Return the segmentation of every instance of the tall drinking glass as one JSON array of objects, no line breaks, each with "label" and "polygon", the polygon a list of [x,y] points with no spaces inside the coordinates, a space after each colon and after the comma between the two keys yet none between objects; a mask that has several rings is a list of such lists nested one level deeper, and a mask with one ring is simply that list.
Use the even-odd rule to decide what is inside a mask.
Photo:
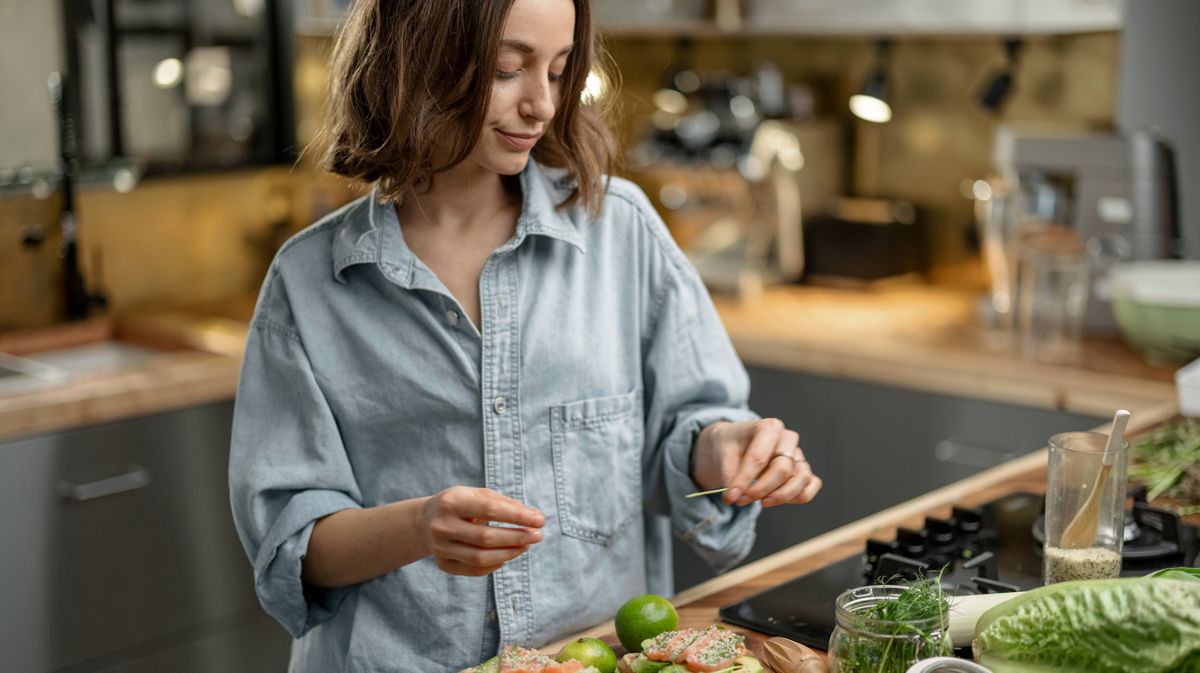
[{"label": "tall drinking glass", "polygon": [[1045,516],[1044,575],[1046,584],[1072,580],[1114,578],[1119,576],[1124,529],[1127,476],[1128,442],[1122,441],[1117,448],[1105,454],[1107,435],[1093,432],[1067,432],[1050,437]]},{"label": "tall drinking glass", "polygon": [[1047,230],[1026,244],[1020,255],[1018,317],[1021,351],[1028,359],[1055,364],[1075,364],[1082,358],[1081,329],[1089,291],[1089,272],[1088,259],[1072,232],[1064,234],[1057,230]]}]

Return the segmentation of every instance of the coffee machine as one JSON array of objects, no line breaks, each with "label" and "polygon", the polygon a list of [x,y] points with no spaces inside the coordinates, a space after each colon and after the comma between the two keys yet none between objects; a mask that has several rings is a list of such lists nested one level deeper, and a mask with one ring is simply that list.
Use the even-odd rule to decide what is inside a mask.
[{"label": "coffee machine", "polygon": [[995,175],[976,183],[974,194],[984,258],[991,278],[991,308],[1001,325],[1012,325],[1017,300],[1018,264],[1022,242],[1047,229],[1070,233],[1085,252],[1091,279],[1083,320],[1084,328],[1092,332],[1115,332],[1107,272],[1116,262],[1177,257],[1180,253],[1174,162],[1170,146],[1156,134],[1143,130],[1096,133],[1041,132],[1002,127],[997,132],[994,150]]}]

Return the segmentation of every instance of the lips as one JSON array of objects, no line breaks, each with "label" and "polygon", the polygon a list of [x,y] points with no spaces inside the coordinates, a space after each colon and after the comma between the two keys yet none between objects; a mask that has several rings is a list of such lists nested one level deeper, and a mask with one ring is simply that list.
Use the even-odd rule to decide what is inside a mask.
[{"label": "lips", "polygon": [[510,133],[498,130],[497,132],[505,143],[514,150],[523,151],[527,151],[533,148],[541,137],[541,133],[529,134]]}]

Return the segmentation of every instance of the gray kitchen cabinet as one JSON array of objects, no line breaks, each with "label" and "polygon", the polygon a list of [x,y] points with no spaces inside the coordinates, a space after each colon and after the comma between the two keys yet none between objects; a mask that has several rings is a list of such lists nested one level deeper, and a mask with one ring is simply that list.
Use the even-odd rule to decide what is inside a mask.
[{"label": "gray kitchen cabinet", "polygon": [[256,673],[286,670],[291,638],[261,611],[253,590],[251,568],[237,538],[231,519],[227,485],[227,464],[232,405],[231,401],[0,443],[0,569],[0,669],[25,672],[138,673],[145,671]]},{"label": "gray kitchen cabinet", "polygon": [[[752,381],[751,408],[762,415],[778,417],[800,434],[800,444],[825,486],[815,501],[807,505],[769,508],[760,517],[756,542],[746,562],[756,560],[833,529],[1045,446],[1049,437],[1057,432],[1091,429],[1107,419],[1081,415],[759,367],[747,367]],[[677,591],[713,577],[707,566],[680,541],[674,542]]]}]

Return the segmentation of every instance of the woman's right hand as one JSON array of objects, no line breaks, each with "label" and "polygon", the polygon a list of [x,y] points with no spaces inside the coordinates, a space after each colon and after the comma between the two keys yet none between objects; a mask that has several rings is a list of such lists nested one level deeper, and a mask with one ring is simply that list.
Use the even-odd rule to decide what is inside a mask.
[{"label": "woman's right hand", "polygon": [[[542,539],[545,517],[540,511],[489,489],[460,486],[453,486],[429,498],[421,508],[419,530],[428,553],[436,558],[438,567],[451,575],[482,576],[492,573]],[[517,527],[489,525],[493,522],[512,525]]]}]

